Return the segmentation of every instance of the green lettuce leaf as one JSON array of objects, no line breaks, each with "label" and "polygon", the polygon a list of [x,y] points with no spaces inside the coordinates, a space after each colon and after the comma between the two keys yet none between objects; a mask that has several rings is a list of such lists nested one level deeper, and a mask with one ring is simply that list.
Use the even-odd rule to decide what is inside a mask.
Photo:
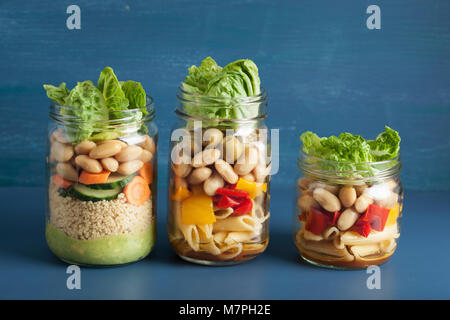
[{"label": "green lettuce leaf", "polygon": [[[115,111],[126,110],[129,104],[129,102],[121,88],[118,80],[114,73],[112,68],[106,67],[101,73],[97,83],[97,87],[103,95],[105,100],[106,105],[109,111]],[[115,115],[120,118],[121,114],[119,113]]]},{"label": "green lettuce leaf", "polygon": [[[260,80],[257,66],[253,61],[246,59],[242,59],[232,62],[222,69],[212,58],[209,57],[203,60],[200,67],[193,66],[189,68],[189,74],[181,86],[182,90],[194,96],[187,99],[196,101],[192,103],[188,102],[184,104],[185,110],[188,114],[208,119],[229,119],[229,120],[254,118],[258,115],[259,107],[257,103],[244,105],[234,98],[247,97],[255,96],[260,94]],[[220,100],[213,98],[223,98]]]},{"label": "green lettuce leaf", "polygon": [[242,74],[243,78],[245,81],[247,96],[255,96],[260,94],[260,80],[257,67],[255,63],[251,60],[247,59],[240,59],[229,64],[223,68],[222,72],[236,72]]},{"label": "green lettuce leaf", "polygon": [[66,100],[70,93],[70,92],[71,91],[66,88],[66,83],[64,82],[57,87],[56,87],[52,85],[48,85],[44,84],[43,86],[46,91],[48,97],[60,105],[63,106],[66,104]]},{"label": "green lettuce leaf", "polygon": [[381,161],[391,159],[395,157],[399,152],[401,139],[397,131],[394,130],[387,126],[385,126],[385,132],[381,133],[377,136],[376,140],[369,140],[368,143],[371,149],[371,153],[376,161]]},{"label": "green lettuce leaf", "polygon": [[248,96],[248,91],[247,86],[250,80],[244,75],[240,73],[236,72],[225,72],[219,74],[209,82],[205,93],[207,96],[216,97],[244,97]]},{"label": "green lettuce leaf", "polygon": [[66,126],[66,134],[71,142],[78,142],[89,138],[95,130],[92,123],[86,123],[84,122],[101,121],[108,120],[108,110],[102,94],[92,82],[93,81],[87,80],[89,81],[79,82],[71,91],[66,101],[65,105],[70,107],[61,109],[61,113],[71,116],[77,117],[81,122]]},{"label": "green lettuce leaf", "polygon": [[121,88],[129,102],[128,109],[132,109],[141,108],[141,112],[142,112],[144,117],[149,114],[146,108],[146,93],[142,86],[140,82],[129,80],[130,81],[122,82],[124,81],[119,82]]},{"label": "green lettuce leaf", "polygon": [[[207,87],[210,80],[217,76],[222,69],[211,57],[207,57],[201,63],[200,67],[194,66],[196,65],[191,66],[188,70],[189,74],[185,79],[185,84],[189,85],[185,89],[196,91],[195,93],[199,92],[204,93]],[[191,89],[191,87],[194,88],[196,89]]]},{"label": "green lettuce leaf", "polygon": [[377,170],[386,169],[386,166],[380,165],[368,164],[379,161],[393,159],[399,154],[400,144],[400,138],[397,132],[386,126],[385,132],[378,135],[377,139],[367,141],[363,137],[349,133],[342,133],[338,136],[320,137],[309,131],[302,134],[300,138],[302,145],[302,151],[308,155],[317,159],[308,159],[308,162],[315,164],[322,170],[331,171],[352,171],[363,170],[369,174],[347,173],[337,175],[353,177],[358,177],[366,175],[373,175]]}]

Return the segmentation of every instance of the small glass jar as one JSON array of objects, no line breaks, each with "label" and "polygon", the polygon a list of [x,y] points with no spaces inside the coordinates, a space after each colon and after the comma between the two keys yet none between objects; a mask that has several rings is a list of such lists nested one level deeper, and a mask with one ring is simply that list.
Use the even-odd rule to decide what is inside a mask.
[{"label": "small glass jar", "polygon": [[[183,91],[180,87],[177,97],[179,104],[176,110],[178,121],[173,129],[169,149],[169,191],[168,236],[173,249],[182,258],[191,262],[207,265],[228,265],[250,260],[264,251],[268,244],[270,161],[268,154],[270,144],[265,123],[267,98],[264,90],[259,96],[240,98],[217,98],[194,95]],[[244,119],[242,114],[252,114],[252,118]]]},{"label": "small glass jar", "polygon": [[46,239],[48,246],[54,254],[67,263],[90,266],[104,266],[125,264],[137,261],[147,256],[153,247],[156,237],[156,208],[157,128],[154,122],[155,114],[153,99],[147,97],[146,115],[139,109],[111,112],[107,121],[83,121],[74,115],[70,107],[53,104],[50,108],[50,120],[48,133],[47,182]]},{"label": "small glass jar", "polygon": [[346,163],[347,171],[336,171],[336,168],[342,168],[343,163],[315,158],[307,155],[301,151],[298,163],[302,176],[297,182],[297,196],[295,208],[294,239],[296,246],[304,260],[318,266],[340,269],[350,269],[365,268],[371,265],[379,265],[387,261],[395,251],[400,233],[400,221],[403,198],[403,191],[399,175],[401,168],[400,156],[390,160],[368,163]]}]

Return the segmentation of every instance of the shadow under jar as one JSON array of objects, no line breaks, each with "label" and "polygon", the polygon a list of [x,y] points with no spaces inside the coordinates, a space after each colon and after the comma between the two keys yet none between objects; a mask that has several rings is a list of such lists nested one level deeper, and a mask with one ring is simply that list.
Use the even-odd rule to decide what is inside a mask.
[{"label": "shadow under jar", "polygon": [[83,121],[75,116],[69,116],[71,107],[53,104],[50,109],[50,119],[48,138],[47,183],[46,239],[49,247],[54,254],[67,263],[91,266],[103,266],[124,264],[137,261],[147,256],[153,247],[156,236],[156,176],[157,128],[154,122],[155,111],[152,98],[147,98],[147,108],[148,115],[142,116],[141,109],[110,112],[108,121]]},{"label": "shadow under jar", "polygon": [[333,171],[332,168],[342,167],[342,163],[315,158],[307,155],[301,151],[298,163],[302,176],[297,182],[297,203],[295,207],[294,239],[296,246],[304,260],[318,266],[340,269],[350,269],[365,268],[371,265],[379,265],[387,261],[392,255],[396,249],[400,232],[399,226],[402,208],[403,196],[403,190],[399,176],[401,165],[399,156],[393,159],[379,162],[365,163],[348,163],[349,167],[356,169],[349,171]]},{"label": "shadow under jar", "polygon": [[[226,265],[239,263],[254,258],[265,250],[268,244],[268,237],[270,162],[268,155],[270,144],[265,123],[267,99],[264,90],[259,96],[240,98],[216,98],[192,95],[179,89],[177,97],[179,105],[176,111],[178,121],[172,131],[169,160],[169,193],[168,236],[173,249],[182,258],[191,262],[207,265]],[[249,119],[229,119],[239,114],[242,107],[255,116]]]}]

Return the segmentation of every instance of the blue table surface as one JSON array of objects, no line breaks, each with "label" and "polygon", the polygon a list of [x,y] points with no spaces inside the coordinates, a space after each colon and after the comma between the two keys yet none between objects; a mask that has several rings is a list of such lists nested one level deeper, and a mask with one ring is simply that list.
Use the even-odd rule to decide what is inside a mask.
[{"label": "blue table surface", "polygon": [[293,189],[278,185],[272,187],[271,220],[271,240],[266,252],[250,262],[230,267],[206,267],[187,263],[178,258],[170,248],[165,231],[165,195],[161,191],[159,196],[158,237],[155,248],[148,258],[128,266],[105,268],[81,268],[81,290],[67,290],[66,285],[66,264],[59,261],[47,248],[44,236],[44,219],[45,189],[35,187],[0,187],[2,220],[0,227],[0,298],[5,299],[230,299],[450,299],[450,263],[448,227],[450,223],[450,202],[447,192],[428,192],[406,191],[402,224],[402,232],[398,250],[390,261],[381,267],[381,290],[368,290],[366,284],[369,275],[366,270],[350,271],[337,271],[319,268],[301,262],[291,237],[291,217],[294,194]]}]

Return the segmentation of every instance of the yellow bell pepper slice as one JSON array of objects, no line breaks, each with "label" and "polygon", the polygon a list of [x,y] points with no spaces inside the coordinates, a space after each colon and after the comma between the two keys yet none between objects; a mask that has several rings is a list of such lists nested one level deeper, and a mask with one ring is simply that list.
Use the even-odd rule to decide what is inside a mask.
[{"label": "yellow bell pepper slice", "polygon": [[399,215],[401,208],[400,210],[400,206],[397,202],[394,207],[395,208],[390,209],[389,215],[385,225],[388,226],[394,225],[397,221],[397,219]]},{"label": "yellow bell pepper slice", "polygon": [[212,197],[208,196],[204,194],[194,194],[182,202],[181,223],[188,225],[201,225],[210,224],[216,222],[216,220],[213,209],[213,204]]},{"label": "yellow bell pepper slice", "polygon": [[240,178],[237,183],[235,188],[238,190],[247,191],[245,192],[249,193],[249,199],[253,199],[257,196],[261,195],[262,193],[267,191],[267,183],[261,183],[253,182]]},{"label": "yellow bell pepper slice", "polygon": [[183,186],[179,186],[174,194],[171,195],[171,199],[177,201],[182,201],[189,197],[191,194],[191,193],[187,188]]}]

